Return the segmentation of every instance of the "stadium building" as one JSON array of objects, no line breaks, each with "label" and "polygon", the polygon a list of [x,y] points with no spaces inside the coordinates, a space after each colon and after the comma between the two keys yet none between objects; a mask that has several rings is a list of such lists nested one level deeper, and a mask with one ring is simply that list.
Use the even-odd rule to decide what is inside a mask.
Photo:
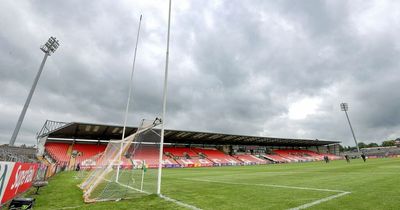
[{"label": "stadium building", "polygon": [[[247,165],[277,163],[317,161],[322,160],[325,155],[332,159],[339,159],[339,141],[318,140],[266,137],[204,132],[175,130],[166,130],[164,136],[163,167],[202,167],[234,165]],[[105,149],[110,140],[118,140],[122,139],[123,126],[117,125],[112,125],[74,122],[68,123],[47,120],[38,134],[38,154],[49,162],[73,169],[79,164],[81,168],[89,168],[96,164],[96,160]],[[134,157],[127,157],[127,159],[134,159],[133,163],[123,159],[125,165],[145,163],[150,168],[158,167],[159,151],[159,130],[155,129],[147,134],[140,151],[135,153]],[[125,137],[138,131],[138,127],[127,127]]]}]

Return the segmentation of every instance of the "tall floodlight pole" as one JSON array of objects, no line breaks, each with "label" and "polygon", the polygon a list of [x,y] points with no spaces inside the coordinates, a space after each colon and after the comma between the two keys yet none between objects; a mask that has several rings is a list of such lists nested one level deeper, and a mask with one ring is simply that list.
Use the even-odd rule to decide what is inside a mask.
[{"label": "tall floodlight pole", "polygon": [[348,112],[347,114],[348,108],[348,104],[346,103],[341,103],[340,106],[342,111],[344,111],[348,122],[349,124],[350,129],[352,133],[353,138],[357,149],[357,152],[360,153],[359,147],[355,136],[354,131],[352,127],[351,123],[349,119]]},{"label": "tall floodlight pole", "polygon": [[162,120],[161,130],[160,143],[159,163],[158,170],[157,191],[157,195],[161,195],[161,185],[162,167],[163,147],[164,141],[164,137],[165,121],[166,123],[165,116],[166,111],[167,91],[167,86],[168,72],[169,54],[169,50],[170,30],[171,8],[171,0],[169,0],[169,8],[168,21],[167,42],[166,54],[165,73],[164,82],[163,97]]},{"label": "tall floodlight pole", "polygon": [[119,172],[122,159],[121,158],[122,155],[123,141],[125,138],[125,134],[127,121],[129,109],[130,102],[131,96],[134,71],[135,67],[137,50],[139,38],[140,31],[142,18],[142,15],[140,15],[140,17],[138,29],[137,34],[135,47],[134,52],[134,56],[133,61],[131,74],[129,86],[128,100],[127,101],[125,113],[123,128],[121,143],[120,148],[119,159],[118,168],[117,166],[116,182],[120,181],[119,180]]},{"label": "tall floodlight pole", "polygon": [[11,146],[13,146],[18,135],[21,126],[25,116],[27,109],[29,106],[32,97],[39,79],[46,61],[48,56],[49,56],[56,51],[56,50],[59,46],[59,44],[58,40],[54,37],[50,37],[48,40],[40,49],[45,53],[42,61],[37,74],[35,78],[27,98],[23,108],[20,114],[18,121],[11,138],[9,144]]}]

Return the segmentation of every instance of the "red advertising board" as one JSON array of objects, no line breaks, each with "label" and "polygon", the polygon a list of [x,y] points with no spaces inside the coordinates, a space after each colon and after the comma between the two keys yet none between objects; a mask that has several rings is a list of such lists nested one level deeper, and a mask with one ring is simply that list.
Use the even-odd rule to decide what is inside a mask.
[{"label": "red advertising board", "polygon": [[38,164],[32,163],[20,163],[18,162],[14,164],[14,165],[7,184],[4,190],[4,192],[1,199],[1,204],[2,204],[10,200],[19,194],[25,191],[30,188],[36,176],[37,171],[38,167]]},{"label": "red advertising board", "polygon": [[5,162],[1,161],[0,164],[0,208],[3,203],[1,201],[3,197],[5,190],[6,186],[7,188],[8,181],[11,175],[11,173],[13,169],[15,163],[13,162]]}]

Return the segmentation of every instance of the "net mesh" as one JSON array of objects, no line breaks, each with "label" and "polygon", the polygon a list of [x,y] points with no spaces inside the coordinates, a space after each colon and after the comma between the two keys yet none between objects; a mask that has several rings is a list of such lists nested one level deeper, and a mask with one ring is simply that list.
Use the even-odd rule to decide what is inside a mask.
[{"label": "net mesh", "polygon": [[84,160],[79,163],[79,169],[74,177],[76,178],[74,179],[82,179],[86,178],[88,173],[94,168],[96,167],[97,160],[104,154],[102,152]]},{"label": "net mesh", "polygon": [[156,126],[162,122],[157,118],[153,121],[149,121],[143,120],[140,126],[135,133],[122,140],[110,141],[102,155],[97,160],[95,165],[80,185],[84,193],[84,198],[85,202],[90,202],[125,199],[139,197],[148,194],[156,193],[157,183],[158,162],[159,148],[160,150],[159,138],[156,132],[151,130]]}]

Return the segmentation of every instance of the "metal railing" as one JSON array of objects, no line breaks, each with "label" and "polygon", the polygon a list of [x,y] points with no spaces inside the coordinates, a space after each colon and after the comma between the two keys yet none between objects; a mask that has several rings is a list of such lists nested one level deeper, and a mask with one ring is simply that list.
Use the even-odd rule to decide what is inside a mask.
[{"label": "metal railing", "polygon": [[44,136],[53,131],[64,126],[69,123],[63,122],[48,120],[46,120],[46,121],[40,131],[37,133],[36,138],[39,139],[39,138]]}]

